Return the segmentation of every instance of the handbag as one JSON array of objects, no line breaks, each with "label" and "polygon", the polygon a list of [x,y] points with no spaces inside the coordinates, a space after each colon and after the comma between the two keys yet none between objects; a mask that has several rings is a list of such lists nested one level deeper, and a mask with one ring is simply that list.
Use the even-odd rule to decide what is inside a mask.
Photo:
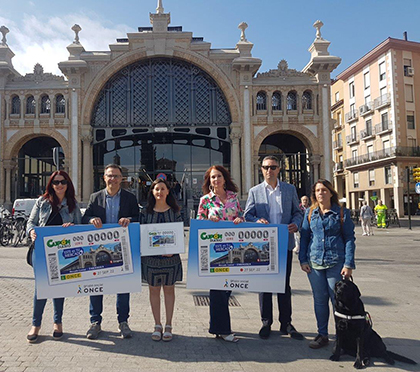
[{"label": "handbag", "polygon": [[33,264],[32,260],[32,256],[34,249],[35,243],[36,242],[32,241],[28,248],[27,254],[26,257],[26,261],[32,268]]}]

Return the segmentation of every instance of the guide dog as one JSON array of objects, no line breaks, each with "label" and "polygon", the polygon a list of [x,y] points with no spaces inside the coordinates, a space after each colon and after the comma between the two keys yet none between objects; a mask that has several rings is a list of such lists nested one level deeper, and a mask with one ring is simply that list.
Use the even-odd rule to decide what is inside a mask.
[{"label": "guide dog", "polygon": [[357,286],[350,279],[342,279],[335,284],[335,310],[334,314],[336,329],[336,340],[330,360],[334,361],[338,361],[342,350],[345,353],[356,357],[354,365],[355,369],[360,369],[370,364],[370,357],[376,357],[384,359],[386,363],[393,365],[396,360],[410,364],[417,364],[415,361],[387,350],[382,338],[373,330],[370,316],[365,310],[363,302],[360,298],[361,294]]}]

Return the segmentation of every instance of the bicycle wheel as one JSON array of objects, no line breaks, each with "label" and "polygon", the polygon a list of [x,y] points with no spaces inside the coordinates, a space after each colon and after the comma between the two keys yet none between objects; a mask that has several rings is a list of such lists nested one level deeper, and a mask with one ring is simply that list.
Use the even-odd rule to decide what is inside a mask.
[{"label": "bicycle wheel", "polygon": [[0,241],[1,245],[6,246],[9,244],[9,238],[10,232],[7,224],[3,224],[1,227],[1,237]]},{"label": "bicycle wheel", "polygon": [[16,234],[14,235],[13,242],[13,246],[17,246],[24,241],[25,233],[24,223],[22,222],[18,222],[15,227],[16,231]]}]

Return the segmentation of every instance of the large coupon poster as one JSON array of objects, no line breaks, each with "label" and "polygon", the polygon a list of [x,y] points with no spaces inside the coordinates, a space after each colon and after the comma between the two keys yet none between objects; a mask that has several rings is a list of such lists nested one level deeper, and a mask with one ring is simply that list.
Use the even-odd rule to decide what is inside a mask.
[{"label": "large coupon poster", "polygon": [[37,235],[35,243],[35,262],[34,266],[37,292],[38,298],[54,298],[136,292],[141,292],[140,237],[139,223],[132,223],[126,229],[117,224],[105,224],[101,229],[97,229],[92,225],[78,225],[65,228],[57,226],[34,228]]},{"label": "large coupon poster", "polygon": [[196,289],[213,289],[262,292],[284,293],[288,242],[289,235],[287,225],[266,225],[255,223],[241,223],[236,225],[231,222],[222,221],[216,222],[200,220],[192,220],[190,228],[190,238],[188,267],[187,288]]}]

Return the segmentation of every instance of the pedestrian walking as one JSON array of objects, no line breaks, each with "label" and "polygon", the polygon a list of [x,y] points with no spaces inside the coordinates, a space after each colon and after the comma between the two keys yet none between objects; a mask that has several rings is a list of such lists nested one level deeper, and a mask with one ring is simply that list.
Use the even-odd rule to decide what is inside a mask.
[{"label": "pedestrian walking", "polygon": [[362,206],[360,212],[360,218],[362,230],[362,236],[368,236],[373,235],[373,232],[371,228],[371,221],[373,216],[374,216],[373,212],[371,208],[367,203],[367,201],[362,201]]}]

